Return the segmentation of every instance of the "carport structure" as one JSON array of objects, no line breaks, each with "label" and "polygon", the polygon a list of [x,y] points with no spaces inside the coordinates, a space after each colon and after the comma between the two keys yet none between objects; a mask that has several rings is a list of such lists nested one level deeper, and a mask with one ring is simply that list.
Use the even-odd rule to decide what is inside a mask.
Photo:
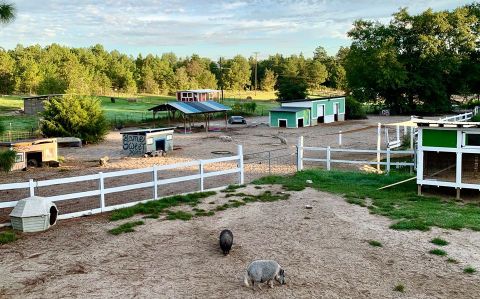
[{"label": "carport structure", "polygon": [[205,120],[205,129],[208,134],[211,116],[211,115],[215,113],[224,113],[225,117],[225,131],[227,128],[228,123],[227,120],[227,111],[231,110],[231,108],[227,106],[221,104],[214,101],[196,102],[182,102],[176,101],[174,102],[170,102],[158,105],[147,110],[154,112],[153,113],[153,117],[154,121],[157,113],[166,111],[169,123],[171,119],[173,120],[177,111],[181,113],[183,117],[184,127],[184,133],[187,133],[187,121],[189,126],[189,130],[191,131],[192,125],[192,117],[196,115],[203,115]]}]

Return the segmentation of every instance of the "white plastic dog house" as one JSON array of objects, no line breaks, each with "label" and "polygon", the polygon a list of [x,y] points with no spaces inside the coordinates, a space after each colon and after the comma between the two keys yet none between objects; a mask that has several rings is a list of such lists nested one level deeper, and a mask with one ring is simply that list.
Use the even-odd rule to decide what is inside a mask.
[{"label": "white plastic dog house", "polygon": [[19,201],[13,210],[10,214],[11,222],[13,229],[25,232],[35,232],[47,230],[51,226],[55,224],[57,220],[58,210],[55,204],[46,198],[34,196]]}]

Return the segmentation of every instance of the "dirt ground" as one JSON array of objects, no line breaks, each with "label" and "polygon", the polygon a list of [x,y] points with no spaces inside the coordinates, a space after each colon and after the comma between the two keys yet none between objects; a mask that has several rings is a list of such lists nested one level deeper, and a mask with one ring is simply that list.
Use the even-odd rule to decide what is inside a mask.
[{"label": "dirt ground", "polygon": [[[238,144],[243,145],[244,154],[273,150],[284,149],[292,154],[299,136],[305,136],[305,146],[338,147],[338,132],[343,130],[342,147],[346,148],[369,149],[376,149],[377,132],[376,127],[379,122],[383,124],[408,120],[410,117],[402,116],[383,117],[379,116],[370,116],[369,119],[339,122],[295,129],[275,128],[268,127],[268,117],[255,117],[247,119],[249,125],[230,125],[227,132],[217,132],[185,134],[178,133],[174,134],[174,145],[177,149],[165,157],[146,158],[140,157],[126,157],[122,149],[122,136],[119,131],[113,131],[109,133],[104,141],[96,145],[88,145],[81,148],[59,148],[58,155],[66,159],[61,168],[51,168],[31,169],[26,172],[15,172],[0,176],[0,183],[18,182],[30,179],[50,179],[69,176],[73,176],[124,169],[147,167],[157,164],[171,164],[198,159],[207,159],[219,157],[211,151],[229,151],[236,154]],[[107,167],[100,167],[98,162],[100,158],[108,155],[110,162]],[[211,127],[223,128],[224,124],[222,121],[213,121]],[[232,136],[232,142],[222,142],[219,137],[225,135]],[[279,139],[273,136],[281,136],[287,140],[287,145],[282,144]],[[390,138],[394,137],[392,130]],[[289,172],[292,167],[288,167]],[[384,135],[382,130],[382,139]]]},{"label": "dirt ground", "polygon": [[[292,193],[290,200],[265,203],[253,203],[189,221],[149,219],[133,233],[112,236],[107,231],[120,223],[108,222],[103,215],[64,221],[46,232],[29,235],[14,243],[1,246],[0,297],[11,298],[68,298],[91,297],[111,298],[115,297],[162,298],[477,298],[480,293],[480,274],[466,275],[462,269],[468,265],[480,269],[480,233],[467,230],[453,231],[434,229],[428,232],[403,232],[389,229],[390,221],[383,217],[369,214],[367,209],[346,203],[343,198],[311,189]],[[243,286],[242,278],[247,265],[254,259],[276,259],[286,271],[287,284],[282,286],[276,284],[272,290],[266,286],[255,292]],[[223,257],[218,245],[218,234],[225,227],[234,232],[234,245],[230,255]],[[441,237],[451,243],[444,248],[449,257],[459,260],[459,264],[447,263],[446,258],[432,255],[427,252],[436,247],[428,241],[435,237]],[[268,189],[275,192],[281,189],[277,186],[265,186],[262,191],[249,186],[240,192],[255,194]],[[213,201],[220,204],[226,200],[223,192],[204,200],[204,206]],[[384,247],[374,247],[368,244],[369,239],[380,241]],[[405,286],[405,292],[401,293],[393,290],[399,283]],[[314,209],[304,209],[308,203]]]},{"label": "dirt ground", "polygon": [[[342,148],[375,149],[377,140],[377,123],[392,123],[410,119],[405,116],[386,117],[370,116],[369,119],[340,122],[296,129],[274,128],[268,127],[268,117],[247,118],[248,125],[231,125],[227,132],[201,132],[190,134],[175,133],[173,142],[176,149],[165,157],[156,157],[150,158],[126,156],[122,149],[122,136],[118,130],[110,132],[104,141],[95,145],[88,145],[81,148],[59,148],[59,155],[65,160],[59,168],[41,168],[18,171],[0,175],[0,183],[26,182],[30,179],[44,180],[78,176],[127,169],[150,167],[154,165],[174,164],[187,161],[214,158],[224,156],[213,154],[212,151],[229,151],[231,156],[236,153],[238,144],[242,144],[245,157],[245,181],[249,182],[257,178],[270,174],[282,174],[293,173],[296,169],[295,146],[299,136],[304,136],[305,146],[338,147],[338,131],[343,131]],[[62,185],[51,187],[36,188],[35,194],[39,196],[50,196],[98,189],[96,181]],[[152,198],[151,189],[139,189],[131,192],[109,194],[106,205],[118,204]],[[91,197],[72,201],[58,202],[60,213],[77,212],[96,208],[100,205],[97,197]],[[187,183],[165,185],[159,188],[159,196],[164,196],[198,190],[198,182],[191,181]],[[105,183],[105,188],[144,182],[151,180],[148,174],[118,177]],[[238,183],[238,175],[207,179],[205,188],[213,188]],[[27,190],[0,191],[0,201],[11,201],[28,197]],[[163,178],[193,174],[198,169],[177,169],[179,170],[162,172],[158,175]],[[333,153],[331,158],[366,159],[374,159],[376,155],[370,155]],[[218,163],[206,165],[205,172],[233,168],[234,164]],[[334,164],[333,168],[342,168],[355,169],[362,168],[362,164],[348,165]],[[249,154],[271,150],[272,163],[257,160],[268,158],[268,153],[256,155]],[[0,224],[8,220],[9,209],[4,209],[0,214]],[[108,166],[99,166],[99,159],[107,155],[110,159]],[[211,127],[223,128],[223,121],[212,121]],[[225,135],[232,136],[232,142],[223,142],[219,137]],[[286,140],[287,144],[282,144],[276,136],[280,136]],[[309,155],[321,155],[317,151]],[[394,138],[393,129],[390,136]],[[307,152],[304,157],[310,157]]]}]

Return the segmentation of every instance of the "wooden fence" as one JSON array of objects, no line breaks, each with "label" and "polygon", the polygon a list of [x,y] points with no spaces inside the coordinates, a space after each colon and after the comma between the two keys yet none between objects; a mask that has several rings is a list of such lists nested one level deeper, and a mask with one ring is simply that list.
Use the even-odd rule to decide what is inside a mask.
[{"label": "wooden fence", "polygon": [[[96,208],[65,214],[60,214],[58,219],[65,219],[100,213],[126,207],[156,199],[158,199],[158,187],[163,185],[198,180],[198,191],[204,191],[204,180],[207,178],[238,173],[238,184],[244,184],[244,176],[243,150],[241,145],[238,145],[238,155],[205,160],[200,160],[167,165],[156,165],[147,168],[109,172],[105,173],[101,172],[96,174],[39,181],[30,180],[26,182],[6,184],[0,184],[0,190],[28,189],[29,196],[35,196],[35,187],[42,187],[67,184],[72,184],[87,181],[98,181],[98,189],[46,197],[53,202],[75,200],[82,198],[94,196],[98,196],[98,207]],[[105,203],[105,195],[115,193],[119,193],[144,188],[152,188],[152,198],[146,200],[136,201],[120,204],[107,206]],[[151,173],[151,181],[120,186],[110,188],[106,188],[104,181],[106,178],[110,178],[135,175],[135,174]],[[187,167],[198,167],[198,174],[162,179],[158,179],[158,172],[163,171],[177,169]],[[204,167],[208,164],[224,162],[229,162],[232,161],[237,161],[236,167],[218,171],[205,172]],[[15,207],[18,201],[10,201],[8,202],[0,202],[0,210]]]}]

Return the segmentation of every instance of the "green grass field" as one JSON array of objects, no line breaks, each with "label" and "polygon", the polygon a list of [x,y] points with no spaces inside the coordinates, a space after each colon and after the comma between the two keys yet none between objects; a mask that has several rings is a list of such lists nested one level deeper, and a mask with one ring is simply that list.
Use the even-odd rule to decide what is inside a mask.
[{"label": "green grass field", "polygon": [[[151,121],[153,116],[147,109],[163,103],[175,100],[175,96],[142,94],[137,95],[118,94],[114,95],[115,103],[111,103],[111,96],[97,96],[100,100],[106,116],[108,120],[114,124],[118,123],[131,124],[142,123]],[[13,114],[17,111],[23,109],[23,101],[21,96],[4,96],[0,98],[0,122],[4,124],[7,130],[11,127],[13,131],[29,131],[38,127],[38,117],[34,116],[27,116],[19,114]],[[224,104],[231,107],[237,103],[241,104],[251,100],[246,100],[249,96],[257,105],[254,115],[268,115],[269,110],[280,105],[275,101],[276,97],[275,92],[256,91],[234,91],[224,90]],[[312,92],[311,97],[341,94],[341,92],[328,89]],[[138,102],[130,102],[126,100],[129,98],[135,98]],[[233,114],[247,114],[237,111],[230,113]],[[165,117],[165,114],[157,114],[157,117]]]}]

